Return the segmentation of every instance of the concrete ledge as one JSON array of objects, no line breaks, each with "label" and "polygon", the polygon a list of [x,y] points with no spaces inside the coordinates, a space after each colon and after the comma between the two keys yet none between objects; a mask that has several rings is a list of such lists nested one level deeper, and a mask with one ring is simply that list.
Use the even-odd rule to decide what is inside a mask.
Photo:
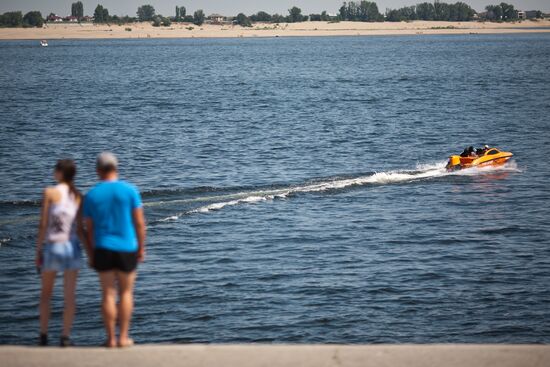
[{"label": "concrete ledge", "polygon": [[389,367],[407,366],[412,367],[453,367],[457,366],[472,367],[550,367],[550,345],[467,345],[463,344],[429,345],[264,345],[248,344],[246,345],[141,345],[126,349],[83,348],[70,348],[64,349],[15,346],[0,346],[0,363],[2,367],[22,366],[27,367],[99,366],[166,367],[172,366],[199,367],[252,367],[267,366],[271,367],[286,366],[318,367],[333,366]]}]

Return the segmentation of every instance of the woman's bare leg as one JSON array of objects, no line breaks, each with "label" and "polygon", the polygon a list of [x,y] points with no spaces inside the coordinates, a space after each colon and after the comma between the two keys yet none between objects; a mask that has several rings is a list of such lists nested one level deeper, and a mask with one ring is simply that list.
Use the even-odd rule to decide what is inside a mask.
[{"label": "woman's bare leg", "polygon": [[41,276],[42,285],[40,299],[40,304],[39,308],[40,312],[40,334],[47,334],[48,330],[48,326],[50,314],[50,301],[54,286],[56,275],[56,271],[42,271]]},{"label": "woman's bare leg", "polygon": [[107,335],[106,347],[117,347],[116,332],[116,325],[117,311],[116,300],[117,296],[116,285],[116,276],[115,271],[103,271],[99,273],[102,290],[102,309],[104,324]]},{"label": "woman's bare leg", "polygon": [[64,302],[63,325],[63,329],[62,336],[68,337],[70,334],[75,312],[76,306],[75,295],[76,285],[78,270],[69,270],[64,272]]}]

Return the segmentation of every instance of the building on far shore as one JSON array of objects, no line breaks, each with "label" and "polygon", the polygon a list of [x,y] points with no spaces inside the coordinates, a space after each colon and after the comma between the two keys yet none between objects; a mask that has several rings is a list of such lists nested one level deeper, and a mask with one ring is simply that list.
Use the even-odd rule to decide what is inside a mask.
[{"label": "building on far shore", "polygon": [[528,10],[530,11],[525,11],[526,20],[527,19],[531,19],[540,18],[538,17],[542,18],[542,14],[540,11],[534,10]]},{"label": "building on far shore", "polygon": [[206,23],[213,24],[221,24],[228,23],[228,19],[225,16],[218,14],[215,13],[210,15],[206,18]]},{"label": "building on far shore", "polygon": [[48,16],[46,20],[49,22],[63,22],[63,18],[55,14],[50,14],[52,15]]},{"label": "building on far shore", "polygon": [[86,15],[79,19],[78,17],[73,16],[69,15],[64,17],[59,16],[55,14],[50,14],[46,19],[47,22],[59,23],[63,22],[67,23],[89,22],[93,22],[94,21],[94,17]]},{"label": "building on far shore", "polygon": [[528,19],[540,19],[544,18],[544,14],[541,11],[537,10],[527,10],[529,11],[518,10],[517,12],[518,18],[523,20]]},{"label": "building on far shore", "polygon": [[[541,19],[547,17],[539,10],[527,10],[529,11],[521,10],[517,10],[516,12],[518,20]],[[490,13],[486,11],[475,14],[478,16],[473,16],[475,20],[479,19],[488,20],[486,19],[493,20],[502,20],[502,16],[498,17],[495,17],[494,13]]]}]

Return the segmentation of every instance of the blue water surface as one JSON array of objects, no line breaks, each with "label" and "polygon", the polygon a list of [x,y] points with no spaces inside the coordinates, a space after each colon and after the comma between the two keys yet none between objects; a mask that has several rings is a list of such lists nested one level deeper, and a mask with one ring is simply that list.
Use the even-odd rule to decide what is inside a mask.
[{"label": "blue water surface", "polygon": [[[95,183],[94,156],[102,150],[116,151],[121,161],[121,175],[141,189],[149,225],[147,260],[139,269],[132,333],[137,343],[240,342],[311,343],[550,343],[550,185],[550,128],[550,34],[494,35],[157,40],[51,40],[47,49],[32,41],[0,41],[0,344],[33,344],[37,339],[39,279],[33,266],[40,197],[44,187],[52,183],[52,168],[57,158],[72,156],[79,165],[77,185],[85,192]],[[78,345],[96,345],[104,341],[100,310],[100,294],[96,273],[83,268],[78,283],[78,311],[72,336]],[[445,158],[469,145],[489,144],[514,153],[514,160],[504,168],[448,174],[444,168]],[[60,333],[62,294],[60,277],[53,301],[51,336]]]}]

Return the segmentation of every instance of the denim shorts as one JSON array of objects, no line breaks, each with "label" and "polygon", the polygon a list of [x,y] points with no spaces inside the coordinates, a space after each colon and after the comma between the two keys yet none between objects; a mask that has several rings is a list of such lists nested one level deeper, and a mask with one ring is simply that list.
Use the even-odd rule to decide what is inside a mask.
[{"label": "denim shorts", "polygon": [[68,270],[76,270],[81,268],[81,259],[82,255],[80,245],[78,241],[68,241],[63,243],[50,243],[44,244],[42,251],[43,259],[42,270],[62,272]]}]

